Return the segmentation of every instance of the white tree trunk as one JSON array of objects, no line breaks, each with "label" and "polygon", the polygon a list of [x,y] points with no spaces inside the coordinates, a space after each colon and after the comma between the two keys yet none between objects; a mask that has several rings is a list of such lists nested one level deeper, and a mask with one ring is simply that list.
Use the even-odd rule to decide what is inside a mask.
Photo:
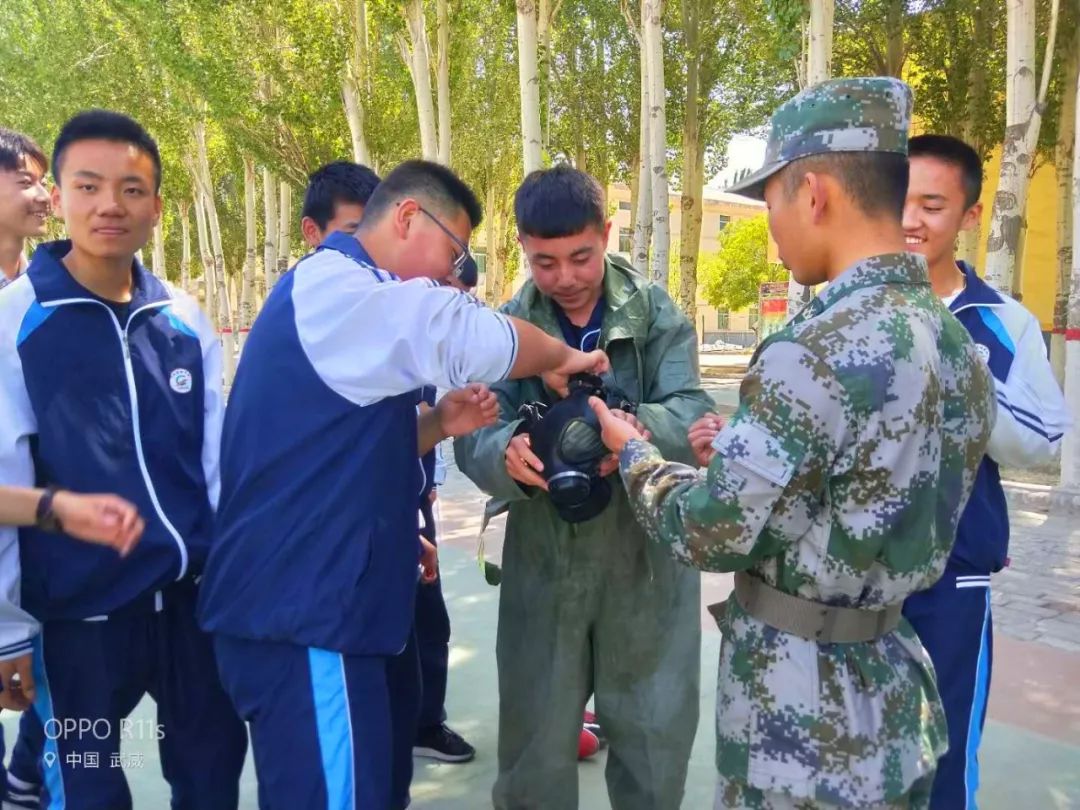
[{"label": "white tree trunk", "polygon": [[410,68],[416,99],[420,132],[422,156],[424,160],[438,160],[438,140],[435,115],[432,98],[431,76],[425,18],[422,0],[406,0],[405,11],[410,43],[407,47],[402,43],[402,54]]},{"label": "white tree trunk", "polygon": [[214,288],[217,307],[217,320],[222,336],[224,383],[226,387],[231,385],[235,369],[234,342],[236,328],[235,315],[228,296],[226,286],[223,246],[219,218],[213,194],[213,186],[210,172],[206,139],[205,122],[199,121],[195,123],[196,157],[196,165],[203,207],[205,211],[213,259]]},{"label": "white tree trunk", "polygon": [[202,274],[195,293],[198,298],[200,290],[202,305],[217,330],[220,328],[217,316],[216,300],[213,279],[214,275],[213,260],[206,222],[206,216],[202,201],[202,195],[199,183],[195,181],[193,189],[193,198],[197,237],[200,258],[202,266]]},{"label": "white tree trunk", "polygon": [[165,255],[165,249],[163,229],[163,222],[159,220],[153,231],[152,273],[159,278],[166,279]]},{"label": "white tree trunk", "polygon": [[292,214],[291,195],[291,187],[286,181],[280,181],[279,215],[277,253],[277,274],[278,278],[289,270],[290,264],[291,240],[291,218]]},{"label": "white tree trunk", "polygon": [[832,77],[833,37],[835,4],[833,0],[810,0],[809,50],[807,56],[807,86],[812,86]]},{"label": "white tree trunk", "polygon": [[682,0],[682,24],[686,54],[685,96],[683,130],[683,163],[681,183],[679,257],[679,288],[678,303],[692,324],[697,325],[697,273],[703,212],[705,145],[702,141],[701,122],[701,54],[699,27],[703,9],[701,0]]},{"label": "white tree trunk", "polygon": [[519,73],[524,169],[526,175],[542,167],[542,137],[539,112],[540,108],[538,66],[538,27],[536,3],[532,0],[517,0],[517,29]]},{"label": "white tree trunk", "polygon": [[958,239],[957,252],[957,257],[962,260],[967,262],[972,265],[976,264],[978,256],[978,251],[981,235],[981,223],[977,223],[974,227],[961,232]]},{"label": "white tree trunk", "polygon": [[489,307],[496,308],[502,303],[497,300],[497,294],[499,290],[499,283],[496,270],[496,246],[498,238],[496,231],[496,216],[495,212],[496,198],[494,178],[489,175],[485,215],[485,239],[486,261],[484,291],[484,299]]},{"label": "white tree trunk", "polygon": [[[1080,426],[1080,380],[1080,250],[1073,250],[1067,319],[1065,397],[1071,408],[1075,426],[1064,435],[1062,452],[1061,487],[1075,491],[1080,490]],[[1072,201],[1073,223],[1073,245],[1080,244],[1080,81],[1077,81],[1074,113],[1074,136]]]},{"label": "white tree trunk", "polygon": [[[540,105],[538,59],[538,14],[535,0],[517,0],[516,9],[520,104],[524,176],[543,167],[542,145],[543,135],[540,120]],[[531,270],[522,252],[520,257],[518,271],[514,280],[515,291],[521,288],[531,276]]]},{"label": "white tree trunk", "polygon": [[446,166],[451,164],[451,118],[449,48],[450,26],[448,6],[448,0],[438,0],[437,9],[437,40],[438,44],[437,61],[438,138],[438,161]]},{"label": "white tree trunk", "polygon": [[227,289],[222,239],[215,200],[204,190],[203,203],[206,211],[213,256],[215,295],[218,313],[218,320],[222,337],[224,386],[231,386],[235,371],[235,347],[236,325],[235,313]]},{"label": "white tree trunk", "polygon": [[650,278],[666,290],[668,286],[670,235],[668,183],[666,164],[666,94],[663,59],[662,0],[643,0],[648,8],[643,33],[648,60],[650,113],[649,117],[650,159],[652,198],[653,250]]},{"label": "white tree trunk", "polygon": [[190,226],[190,203],[186,200],[178,203],[178,210],[182,228],[180,282],[181,289],[190,294],[193,292],[191,282],[190,265],[191,261]]},{"label": "white tree trunk", "polygon": [[[835,6],[834,0],[811,0],[807,41],[808,45],[806,57],[806,86],[810,87],[832,77],[832,68],[834,16]],[[793,276],[789,275],[788,300],[788,318],[793,317],[808,303],[812,295],[812,290],[798,283]]]},{"label": "white tree trunk", "polygon": [[256,202],[256,177],[254,163],[250,158],[244,158],[245,224],[246,249],[240,298],[239,345],[241,352],[254,319],[256,306],[254,281],[256,273],[257,253]]},{"label": "white tree trunk", "polygon": [[367,41],[366,0],[350,0],[352,49],[352,57],[347,61],[345,73],[342,83],[342,95],[351,138],[354,161],[365,165],[371,165],[371,154],[366,140],[365,123],[365,112],[362,100],[363,90],[366,80]]},{"label": "white tree trunk", "polygon": [[[1056,377],[1060,385],[1064,385],[1065,373],[1066,333],[1069,299],[1069,288],[1074,249],[1073,234],[1072,168],[1076,135],[1076,94],[1065,92],[1062,99],[1058,127],[1058,138],[1055,150],[1055,162],[1058,197],[1057,241],[1058,273],[1051,344],[1051,363]],[[1065,70],[1063,87],[1070,88],[1080,82],[1080,27],[1073,38],[1073,44]]]},{"label": "white tree trunk", "polygon": [[[643,276],[648,274],[649,249],[652,232],[652,186],[650,130],[649,63],[647,50],[643,36],[639,34],[638,38],[640,49],[640,112],[639,135],[639,167],[637,205],[633,238],[632,264]],[[643,34],[647,18],[647,3],[641,2],[641,30]]]},{"label": "white tree trunk", "polygon": [[264,231],[263,254],[263,288],[261,292],[261,298],[264,302],[277,280],[278,276],[276,267],[278,219],[277,210],[277,184],[274,176],[269,169],[263,168],[262,173],[264,201]]},{"label": "white tree trunk", "polygon": [[1047,55],[1044,61],[1042,86],[1036,96],[1035,51],[1035,0],[1007,0],[1007,53],[1006,124],[998,186],[994,200],[987,245],[986,276],[989,283],[1007,294],[1013,290],[1013,282],[1033,159],[1044,109],[1058,16],[1058,0],[1053,0],[1051,25],[1047,43]]},{"label": "white tree trunk", "polygon": [[365,134],[365,120],[363,104],[354,83],[350,78],[346,77],[342,84],[342,95],[351,139],[354,162],[370,166],[371,162],[370,153]]}]

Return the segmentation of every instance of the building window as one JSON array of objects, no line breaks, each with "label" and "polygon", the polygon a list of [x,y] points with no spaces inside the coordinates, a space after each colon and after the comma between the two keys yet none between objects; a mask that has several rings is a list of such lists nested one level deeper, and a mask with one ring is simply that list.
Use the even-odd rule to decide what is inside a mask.
[{"label": "building window", "polygon": [[730,222],[730,217],[725,215],[718,215],[718,225],[717,232],[718,234],[722,232]]},{"label": "building window", "polygon": [[472,255],[477,265],[477,270],[478,276],[486,273],[486,250],[471,250]]},{"label": "building window", "polygon": [[629,254],[633,251],[633,234],[631,228],[619,228],[619,252]]},{"label": "building window", "polygon": [[619,201],[619,210],[627,211],[631,211],[631,203],[628,201]]}]

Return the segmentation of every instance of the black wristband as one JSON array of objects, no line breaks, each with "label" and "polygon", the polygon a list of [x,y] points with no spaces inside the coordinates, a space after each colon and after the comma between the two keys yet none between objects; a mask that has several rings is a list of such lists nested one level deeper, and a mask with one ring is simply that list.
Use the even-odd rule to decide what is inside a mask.
[{"label": "black wristband", "polygon": [[36,527],[42,530],[52,532],[58,532],[62,530],[60,522],[53,509],[53,501],[58,490],[52,487],[46,487],[38,503],[36,511]]}]

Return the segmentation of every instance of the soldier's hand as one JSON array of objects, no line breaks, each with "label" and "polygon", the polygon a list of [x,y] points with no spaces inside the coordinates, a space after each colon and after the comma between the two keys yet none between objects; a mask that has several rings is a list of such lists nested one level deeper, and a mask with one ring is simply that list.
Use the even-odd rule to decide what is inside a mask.
[{"label": "soldier's hand", "polygon": [[611,416],[626,422],[635,428],[641,435],[643,439],[647,441],[651,439],[651,433],[639,419],[635,415],[619,409],[610,409]]},{"label": "soldier's hand", "polygon": [[0,662],[0,708],[8,709],[14,711],[24,711],[30,708],[34,701],[36,693],[35,684],[32,669],[32,654],[28,653],[22,656]]},{"label": "soldier's hand", "polygon": [[541,475],[544,465],[531,449],[530,440],[528,434],[519,434],[511,439],[505,453],[505,462],[507,473],[516,481],[527,486],[538,487],[546,491],[548,487],[546,480]]},{"label": "soldier's hand", "polygon": [[726,423],[725,419],[714,413],[708,413],[693,423],[688,434],[688,439],[694,455],[700,466],[708,466],[716,452],[711,445]]},{"label": "soldier's hand", "polygon": [[601,437],[605,445],[615,454],[619,454],[627,442],[634,439],[644,439],[643,435],[629,422],[615,416],[603,401],[597,397],[590,397],[589,404],[598,417],[601,429]]},{"label": "soldier's hand", "polygon": [[615,472],[619,469],[619,459],[617,455],[613,453],[602,459],[599,467],[598,474],[601,478],[605,478]]}]

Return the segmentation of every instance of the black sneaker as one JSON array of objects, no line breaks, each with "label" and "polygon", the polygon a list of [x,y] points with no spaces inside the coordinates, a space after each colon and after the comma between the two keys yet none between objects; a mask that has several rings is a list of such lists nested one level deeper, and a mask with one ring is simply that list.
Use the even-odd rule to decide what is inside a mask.
[{"label": "black sneaker", "polygon": [[471,761],[475,756],[475,749],[460,736],[445,724],[419,730],[413,748],[413,756],[424,757],[450,763],[461,763]]}]

